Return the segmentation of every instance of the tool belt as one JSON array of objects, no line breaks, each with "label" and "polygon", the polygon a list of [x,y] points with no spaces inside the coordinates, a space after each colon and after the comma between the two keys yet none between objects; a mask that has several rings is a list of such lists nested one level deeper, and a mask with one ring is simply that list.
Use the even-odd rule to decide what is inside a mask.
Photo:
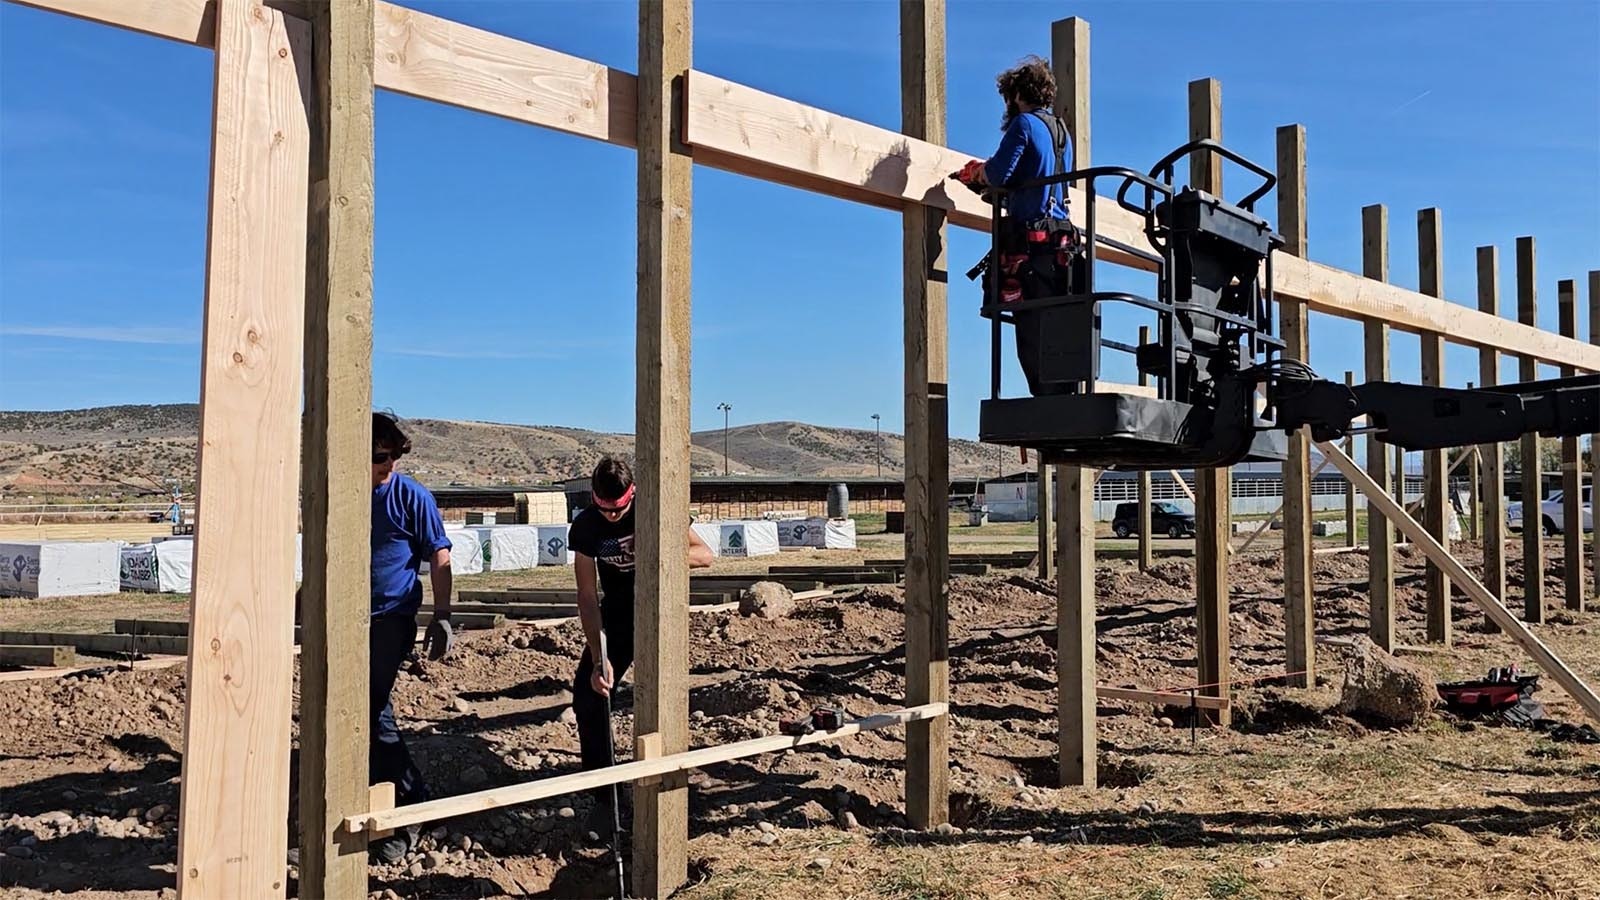
[{"label": "tool belt", "polygon": [[[992,297],[1003,303],[1072,293],[1071,275],[1073,261],[1083,252],[1081,232],[1066,218],[1043,217],[1029,220],[1003,220],[999,244],[999,263],[995,264],[991,250],[966,274],[971,281],[983,276],[984,299]],[[993,290],[994,279],[998,279],[998,291]]]}]

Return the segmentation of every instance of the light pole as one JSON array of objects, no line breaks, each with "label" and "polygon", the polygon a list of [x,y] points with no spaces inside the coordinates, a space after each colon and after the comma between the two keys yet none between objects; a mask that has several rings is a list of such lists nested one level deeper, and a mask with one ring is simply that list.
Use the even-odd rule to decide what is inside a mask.
[{"label": "light pole", "polygon": [[880,414],[875,413],[870,416],[875,421],[876,441],[877,471],[877,477],[882,478],[882,467],[881,418]]},{"label": "light pole", "polygon": [[733,406],[724,402],[718,405],[718,409],[724,411],[725,420],[724,425],[724,475],[729,476],[728,445],[729,414]]}]

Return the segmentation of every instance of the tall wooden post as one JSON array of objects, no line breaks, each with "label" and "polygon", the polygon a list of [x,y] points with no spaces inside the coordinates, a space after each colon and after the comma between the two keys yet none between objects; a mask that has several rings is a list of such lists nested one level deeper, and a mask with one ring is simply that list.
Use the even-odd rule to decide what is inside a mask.
[{"label": "tall wooden post", "polygon": [[[1581,526],[1582,461],[1578,436],[1561,438],[1561,457],[1563,496],[1564,591],[1566,608],[1578,611],[1585,610],[1587,596],[1584,574],[1584,533]],[[1560,334],[1565,337],[1577,339],[1577,305],[1575,280],[1563,279],[1558,282],[1558,310]],[[1577,374],[1573,366],[1563,365],[1560,371],[1565,378]]]},{"label": "tall wooden post", "polygon": [[[1356,503],[1357,493],[1354,483],[1346,479],[1344,502],[1345,534],[1345,545],[1352,548],[1357,546],[1357,518]],[[1355,435],[1350,435],[1345,438],[1344,452],[1353,459],[1355,458]],[[1345,384],[1352,387],[1355,383],[1354,370],[1345,370]]]},{"label": "tall wooden post", "polygon": [[[637,113],[637,212],[636,479],[641,486],[635,508],[636,599],[635,606],[635,738],[657,734],[662,754],[688,749],[688,585],[686,512],[689,504],[689,416],[691,361],[692,154],[681,142],[684,80],[692,58],[692,0],[656,0],[639,4],[639,52]],[[633,884],[635,896],[663,898],[687,879],[687,782],[680,776],[634,785]]]},{"label": "tall wooden post", "polygon": [[[948,443],[946,215],[941,209],[912,204],[903,215],[906,460],[905,466],[907,703],[911,705],[949,701],[948,640]],[[900,7],[902,133],[942,146],[946,141],[945,62],[945,5],[943,0],[902,0]],[[943,716],[907,725],[907,809],[912,826],[926,830],[948,821],[949,717]]]},{"label": "tall wooden post", "polygon": [[361,897],[367,892],[367,833],[346,834],[340,820],[368,809],[370,560],[371,494],[370,486],[374,173],[373,7],[370,0],[316,6],[312,23],[316,87],[310,159],[311,204],[308,231],[305,297],[305,424],[301,486],[303,551],[299,806],[301,894],[306,896]]},{"label": "tall wooden post", "polygon": [[[1059,783],[1093,788],[1097,786],[1096,666],[1095,655],[1096,629],[1094,579],[1095,554],[1092,498],[1095,478],[1090,470],[1076,466],[1057,466],[1060,489],[1058,527],[1057,615],[1058,743]],[[1090,164],[1089,24],[1081,18],[1069,18],[1052,24],[1052,59],[1058,87],[1055,112],[1066,124],[1074,153],[1073,168],[1084,168]]]},{"label": "tall wooden post", "polygon": [[[1311,557],[1310,430],[1304,426],[1288,434],[1287,457],[1282,467],[1286,661],[1287,683],[1294,687],[1308,687],[1315,679],[1314,608]],[[1277,128],[1278,229],[1285,239],[1284,252],[1304,259],[1307,254],[1305,128],[1297,124]],[[1280,303],[1281,335],[1285,341],[1284,356],[1309,363],[1307,305],[1287,299]]]},{"label": "tall wooden post", "polygon": [[[1542,466],[1538,434],[1527,434],[1521,440],[1521,468],[1520,472],[1524,577],[1524,620],[1542,624],[1545,620],[1543,577],[1543,535],[1541,505]],[[1533,236],[1522,236],[1516,242],[1518,320],[1527,325],[1536,325],[1536,246]],[[1537,358],[1524,356],[1519,358],[1519,376],[1522,381],[1536,380],[1538,376]]]},{"label": "tall wooden post", "polygon": [[[1423,520],[1433,537],[1445,548],[1449,547],[1447,516],[1451,514],[1451,507],[1447,500],[1448,481],[1444,450],[1424,450]],[[1436,207],[1418,211],[1419,292],[1442,299],[1442,239],[1440,213]],[[1430,561],[1425,569],[1425,585],[1427,609],[1427,640],[1450,645],[1452,636],[1450,601],[1451,586],[1443,569]],[[1444,386],[1443,336],[1436,332],[1421,332],[1421,372],[1423,385]]]},{"label": "tall wooden post", "polygon": [[182,897],[266,898],[284,896],[292,697],[294,570],[305,327],[307,192],[315,79],[310,25],[250,0],[223,0],[215,6],[214,109],[201,379],[196,528],[178,840],[178,889]]},{"label": "tall wooden post", "polygon": [[[1229,594],[1228,571],[1230,515],[1230,470],[1225,467],[1195,470],[1197,626],[1198,676],[1204,694],[1219,697],[1228,697],[1231,667],[1229,653]],[[1214,79],[1198,79],[1188,84],[1190,139],[1208,138],[1222,141],[1220,82]],[[1191,157],[1190,184],[1219,197],[1222,193],[1222,160],[1209,152]],[[1230,709],[1213,710],[1211,720],[1225,727],[1231,723]]]},{"label": "tall wooden post", "polygon": [[[1593,570],[1590,578],[1592,597],[1600,603],[1600,433],[1590,435],[1590,461],[1589,465],[1593,511],[1595,515],[1595,527],[1592,533],[1592,543],[1590,559]],[[1588,297],[1589,337],[1591,343],[1600,346],[1600,270],[1591,270],[1588,274]]]},{"label": "tall wooden post", "polygon": [[1041,456],[1036,468],[1037,488],[1036,492],[1037,506],[1037,544],[1039,563],[1039,579],[1049,581],[1054,570],[1052,563],[1055,552],[1053,532],[1053,516],[1055,508],[1054,495],[1054,484],[1051,475],[1052,467],[1044,463]]},{"label": "tall wooden post", "polygon": [[[1391,653],[1395,648],[1394,555],[1395,529],[1393,523],[1369,502],[1367,506],[1367,538],[1369,565],[1369,634],[1374,643]],[[1380,204],[1362,208],[1363,274],[1366,278],[1387,282],[1389,274],[1387,208]],[[1363,321],[1364,376],[1367,381],[1387,381],[1389,377],[1389,325],[1381,320],[1367,319]],[[1365,440],[1366,470],[1375,482],[1388,488],[1392,485],[1390,446],[1369,435]],[[1396,497],[1403,504],[1403,492]]]},{"label": "tall wooden post", "polygon": [[[1150,471],[1142,468],[1137,474],[1138,484],[1138,563],[1141,571],[1148,571],[1153,564],[1152,539],[1151,533],[1152,521],[1151,509],[1152,495],[1152,484]],[[1138,332],[1138,345],[1143,346],[1149,342],[1149,326],[1141,325]],[[1138,382],[1142,387],[1148,383],[1148,376],[1141,370],[1138,376]]]},{"label": "tall wooden post", "polygon": [[[1481,469],[1480,506],[1482,523],[1483,557],[1482,582],[1499,602],[1504,606],[1506,581],[1505,533],[1504,448],[1499,442],[1480,446]],[[1498,249],[1493,246],[1479,246],[1476,251],[1479,311],[1499,316],[1499,282]],[[1499,384],[1499,354],[1494,348],[1481,348],[1479,356],[1479,384],[1488,389]],[[1492,618],[1486,617],[1485,629],[1491,633],[1500,631]]]}]

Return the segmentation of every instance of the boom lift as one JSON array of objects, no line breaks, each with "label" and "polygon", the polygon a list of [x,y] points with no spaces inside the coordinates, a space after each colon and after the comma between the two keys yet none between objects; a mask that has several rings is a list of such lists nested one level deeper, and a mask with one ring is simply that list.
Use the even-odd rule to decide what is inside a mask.
[{"label": "boom lift", "polygon": [[[1319,442],[1359,433],[1412,451],[1508,441],[1529,433],[1570,437],[1600,431],[1600,373],[1466,390],[1384,381],[1349,386],[1320,378],[1304,362],[1286,358],[1276,333],[1272,302],[1272,252],[1285,242],[1253,208],[1277,183],[1273,173],[1210,140],[1196,140],[1169,152],[1146,173],[1113,166],[1080,169],[1008,188],[974,187],[994,206],[991,255],[968,275],[975,278],[989,260],[1001,260],[1002,196],[1030,186],[1080,184],[1085,204],[1080,245],[1083,256],[1064,295],[1001,302],[999,277],[986,278],[982,315],[991,320],[991,397],[980,404],[980,441],[1036,449],[1043,462],[1131,470],[1221,466],[1286,457],[1286,433],[1305,425]],[[1235,204],[1191,187],[1174,187],[1175,165],[1196,153],[1213,153],[1259,176],[1262,182]],[[1006,322],[1038,329],[1040,396],[1002,398],[1001,325]],[[1158,278],[1156,297],[1095,289],[1094,261],[1098,247],[1110,247],[1148,262]],[[1121,179],[1113,200],[1142,219],[1149,248],[1132,246],[1099,233],[1096,226],[1097,181]],[[1101,306],[1121,302],[1156,312],[1155,341],[1137,347],[1101,335]],[[1102,350],[1132,353],[1139,371],[1154,381],[1156,397],[1097,390]],[[1040,312],[1019,321],[1016,311]]]}]

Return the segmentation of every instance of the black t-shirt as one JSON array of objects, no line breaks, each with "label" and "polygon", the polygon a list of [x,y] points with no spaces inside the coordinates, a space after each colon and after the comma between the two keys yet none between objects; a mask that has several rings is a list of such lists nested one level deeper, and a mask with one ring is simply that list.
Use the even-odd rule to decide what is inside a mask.
[{"label": "black t-shirt", "polygon": [[634,513],[632,508],[616,522],[608,521],[598,508],[592,505],[579,513],[569,528],[568,545],[574,551],[595,559],[602,595],[612,606],[621,604],[630,609],[634,594],[635,568]]}]

